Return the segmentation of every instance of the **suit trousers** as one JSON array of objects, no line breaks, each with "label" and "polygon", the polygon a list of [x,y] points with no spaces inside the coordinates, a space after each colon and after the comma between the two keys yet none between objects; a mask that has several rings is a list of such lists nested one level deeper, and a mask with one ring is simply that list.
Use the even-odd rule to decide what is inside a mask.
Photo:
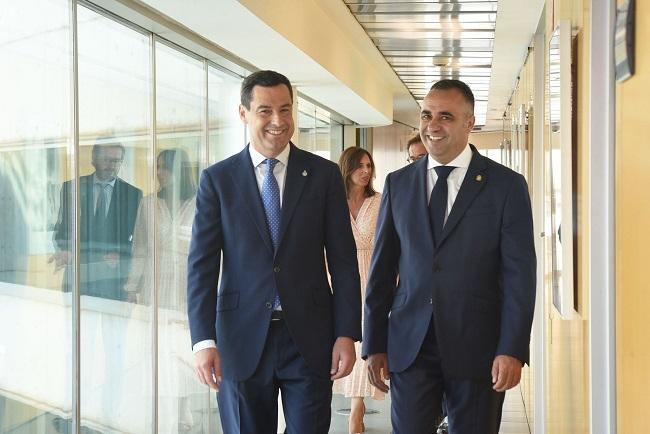
[{"label": "suit trousers", "polygon": [[429,434],[435,431],[435,425],[441,412],[441,404],[444,393],[450,434],[498,434],[505,393],[494,392],[489,376],[485,380],[463,379],[453,379],[446,377],[442,369],[440,356],[435,334],[434,322],[432,317],[423,344],[414,362],[403,372],[392,372],[390,376],[391,386],[391,421],[394,434]]},{"label": "suit trousers", "polygon": [[222,380],[217,396],[221,421],[224,434],[276,434],[278,415],[278,391],[281,390],[282,403],[287,426],[286,434],[327,434],[330,424],[331,414],[332,382],[328,376],[317,376],[306,364],[291,337],[284,320],[271,321],[264,349],[259,364],[251,377],[243,381]]}]

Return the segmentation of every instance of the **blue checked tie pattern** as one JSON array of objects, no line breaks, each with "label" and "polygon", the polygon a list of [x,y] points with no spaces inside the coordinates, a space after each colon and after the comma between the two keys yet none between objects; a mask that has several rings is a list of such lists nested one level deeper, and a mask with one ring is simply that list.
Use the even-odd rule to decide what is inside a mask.
[{"label": "blue checked tie pattern", "polygon": [[[262,184],[261,193],[263,203],[265,211],[266,219],[274,250],[276,253],[279,243],[279,237],[281,213],[280,200],[280,193],[278,184],[273,172],[276,165],[279,161],[276,159],[266,159],[267,170]],[[279,309],[281,305],[279,296],[276,292],[274,299],[273,306],[275,310]]]}]

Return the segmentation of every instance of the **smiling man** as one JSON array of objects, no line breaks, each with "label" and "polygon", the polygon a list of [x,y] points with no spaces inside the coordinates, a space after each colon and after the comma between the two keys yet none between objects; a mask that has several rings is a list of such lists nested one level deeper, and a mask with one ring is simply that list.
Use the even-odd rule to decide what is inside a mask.
[{"label": "smiling man", "polygon": [[526,182],[521,175],[482,156],[467,140],[474,125],[474,97],[469,87],[459,80],[443,80],[434,84],[423,102],[420,117],[420,136],[428,152],[427,157],[388,175],[385,184],[366,296],[363,353],[367,357],[371,384],[383,390],[388,390],[385,380],[390,378],[392,402],[391,417],[394,434],[429,434],[439,413],[444,392],[450,433],[498,434],[504,392],[518,384],[523,364],[528,361],[530,333],[534,308],[536,259],[534,251],[531,208]]},{"label": "smiling man", "polygon": [[[329,430],[332,381],[350,374],[355,361],[354,342],[361,339],[361,308],[359,275],[344,186],[338,167],[334,163],[299,149],[289,141],[294,131],[292,86],[286,77],[274,71],[259,71],[244,79],[241,90],[240,118],[248,126],[250,143],[239,153],[203,171],[197,195],[197,207],[188,262],[188,308],[193,347],[199,379],[218,391],[217,396],[224,434],[266,434],[277,433],[277,398],[281,389],[288,433],[326,434]],[[328,265],[332,286],[328,282],[325,259]]]}]

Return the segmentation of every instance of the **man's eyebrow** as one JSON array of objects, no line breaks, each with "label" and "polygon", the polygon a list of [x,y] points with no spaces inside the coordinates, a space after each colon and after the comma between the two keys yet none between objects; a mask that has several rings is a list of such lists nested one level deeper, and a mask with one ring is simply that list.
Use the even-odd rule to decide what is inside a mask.
[{"label": "man's eyebrow", "polygon": [[448,116],[452,117],[454,116],[453,113],[446,111],[444,111],[439,114],[442,116]]}]

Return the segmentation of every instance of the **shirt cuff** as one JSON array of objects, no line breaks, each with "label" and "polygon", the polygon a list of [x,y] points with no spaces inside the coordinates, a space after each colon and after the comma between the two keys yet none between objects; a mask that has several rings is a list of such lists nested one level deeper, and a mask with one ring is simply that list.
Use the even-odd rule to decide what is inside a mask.
[{"label": "shirt cuff", "polygon": [[193,345],[193,353],[195,354],[200,351],[204,349],[211,348],[216,348],[216,343],[215,341],[210,339],[211,340],[206,340],[200,341]]}]

